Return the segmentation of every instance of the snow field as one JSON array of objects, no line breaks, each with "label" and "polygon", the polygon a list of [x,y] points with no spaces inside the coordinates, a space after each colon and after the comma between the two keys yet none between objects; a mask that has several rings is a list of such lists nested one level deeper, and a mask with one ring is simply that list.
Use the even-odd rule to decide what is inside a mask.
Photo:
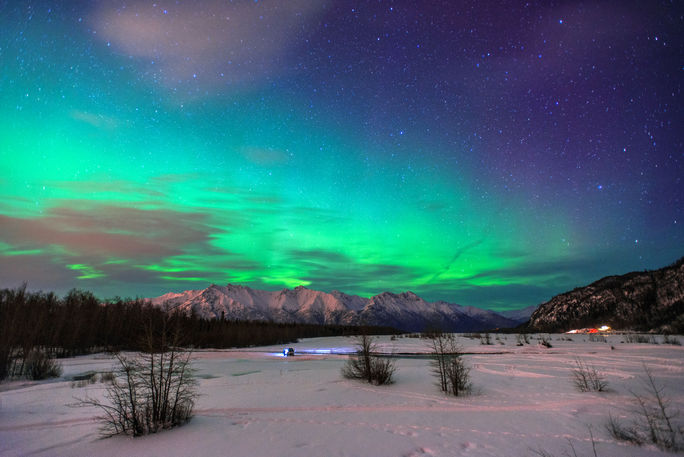
[{"label": "snow field", "polygon": [[[195,417],[186,426],[141,438],[119,437],[99,439],[96,408],[71,408],[76,398],[103,396],[105,384],[99,383],[73,387],[72,376],[91,371],[111,371],[114,360],[105,353],[62,360],[64,375],[59,379],[40,382],[16,381],[0,384],[0,456],[262,456],[280,456],[528,456],[540,449],[557,456],[570,451],[570,441],[580,455],[592,455],[589,426],[593,432],[599,456],[650,456],[669,455],[653,447],[635,447],[614,441],[603,428],[609,413],[629,419],[630,390],[642,392],[643,363],[647,365],[675,407],[684,413],[684,347],[678,346],[621,343],[621,335],[609,335],[607,343],[589,341],[587,335],[572,335],[573,341],[562,341],[563,335],[551,335],[552,348],[544,348],[531,339],[531,345],[516,346],[515,335],[500,336],[503,346],[492,336],[493,346],[483,346],[478,339],[458,338],[467,353],[464,357],[470,368],[474,391],[469,397],[447,397],[436,389],[427,358],[396,358],[395,385],[378,387],[342,378],[339,372],[347,357],[338,353],[353,350],[354,340],[347,337],[309,339],[293,345],[299,354],[294,357],[282,357],[282,347],[253,348],[246,350],[197,351],[193,356],[201,395],[195,408]],[[602,372],[609,383],[609,393],[579,393],[570,380],[576,356]],[[380,337],[380,348],[387,353],[427,353],[428,342],[420,339]]]}]

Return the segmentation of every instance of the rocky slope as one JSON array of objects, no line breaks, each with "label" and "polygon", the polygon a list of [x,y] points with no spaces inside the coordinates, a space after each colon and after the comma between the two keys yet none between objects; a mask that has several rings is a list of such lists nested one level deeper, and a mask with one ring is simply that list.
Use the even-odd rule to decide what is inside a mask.
[{"label": "rocky slope", "polygon": [[544,303],[532,314],[528,326],[530,330],[551,332],[604,325],[617,329],[629,329],[643,331],[655,331],[677,333],[684,331],[684,257],[670,266],[652,271],[634,272],[619,276],[611,276],[603,278],[587,286],[559,295]]},{"label": "rocky slope", "polygon": [[472,307],[466,307],[441,301],[429,303],[410,291],[400,294],[384,292],[369,299],[336,291],[329,293],[309,289],[301,286],[291,290],[265,291],[237,285],[218,286],[212,285],[206,289],[186,291],[178,294],[172,293],[151,299],[152,304],[195,313],[204,318],[222,318],[234,320],[269,320],[277,322],[296,322],[322,324],[361,325],[372,325],[391,326],[404,331],[421,331],[431,328],[440,328],[447,331],[462,332],[485,330],[500,327],[513,327],[519,323],[494,312]]}]

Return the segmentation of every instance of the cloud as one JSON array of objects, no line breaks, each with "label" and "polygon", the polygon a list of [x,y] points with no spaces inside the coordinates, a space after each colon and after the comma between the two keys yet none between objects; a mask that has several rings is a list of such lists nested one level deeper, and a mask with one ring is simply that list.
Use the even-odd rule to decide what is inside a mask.
[{"label": "cloud", "polygon": [[332,250],[318,249],[296,249],[288,252],[287,263],[295,270],[303,272],[302,279],[306,280],[312,288],[326,291],[337,290],[369,296],[388,290],[397,291],[404,291],[409,289],[410,284],[414,284],[417,274],[415,269],[400,265],[377,263],[366,263],[357,261],[346,254]]},{"label": "cloud", "polygon": [[72,201],[74,207],[80,206],[79,210],[63,207],[52,208],[45,217],[29,219],[0,215],[0,224],[3,228],[2,241],[11,245],[23,248],[58,246],[67,252],[76,255],[135,258],[154,258],[180,254],[183,246],[207,242],[209,238],[208,228],[201,223],[209,216],[199,213],[185,213],[168,210],[144,210],[106,205],[100,206],[82,202],[78,205]]},{"label": "cloud", "polygon": [[166,184],[173,184],[186,182],[198,180],[200,177],[200,173],[169,173],[165,174],[159,175],[150,178],[151,183]]},{"label": "cloud", "polygon": [[101,193],[124,194],[134,197],[140,196],[157,198],[166,196],[163,192],[151,189],[150,186],[144,186],[130,181],[122,180],[112,180],[105,179],[101,180],[67,181],[49,181],[45,183],[50,187],[59,188],[85,196],[88,196],[94,193]]},{"label": "cloud", "polygon": [[41,255],[34,255],[12,256],[11,258],[0,256],[0,276],[1,280],[0,287],[17,287],[26,281],[30,289],[55,290],[63,291],[65,284],[73,284],[74,272],[67,267],[52,254],[45,254]]},{"label": "cloud", "polygon": [[327,250],[316,249],[312,250],[297,249],[290,251],[290,258],[295,261],[304,261],[328,264],[334,263],[345,264],[349,264],[353,262],[352,259],[344,254]]},{"label": "cloud", "polygon": [[611,274],[607,269],[609,265],[615,265],[614,257],[608,253],[599,254],[605,262],[598,262],[588,256],[577,255],[573,257],[545,259],[525,259],[509,267],[485,270],[467,279],[475,283],[484,280],[491,280],[500,283],[511,282],[509,283],[523,284],[554,285],[556,290],[567,288],[572,288],[585,285],[603,276]]},{"label": "cloud", "polygon": [[286,151],[276,149],[258,148],[250,147],[252,148],[244,148],[242,151],[243,156],[252,163],[263,166],[271,166],[284,164],[289,160],[289,156]]},{"label": "cloud", "polygon": [[266,83],[270,77],[286,68],[287,54],[300,42],[309,22],[318,17],[325,7],[324,1],[290,0],[283,2],[278,0],[229,2],[221,0],[201,0],[189,2],[171,2],[121,1],[99,0],[88,20],[100,39],[106,42],[116,52],[139,58],[145,73],[169,88],[195,85],[203,89],[231,86],[251,86]]},{"label": "cloud", "polygon": [[114,130],[118,126],[119,122],[118,120],[112,117],[100,114],[92,113],[84,111],[77,110],[73,110],[70,114],[73,119],[83,122],[97,128],[109,130]]}]

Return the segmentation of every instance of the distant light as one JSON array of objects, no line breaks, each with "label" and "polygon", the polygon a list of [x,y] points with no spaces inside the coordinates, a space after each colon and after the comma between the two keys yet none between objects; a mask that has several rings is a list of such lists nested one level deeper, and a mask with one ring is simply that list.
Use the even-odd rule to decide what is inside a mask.
[{"label": "distant light", "polygon": [[563,24],[563,19],[559,19],[559,24]]}]

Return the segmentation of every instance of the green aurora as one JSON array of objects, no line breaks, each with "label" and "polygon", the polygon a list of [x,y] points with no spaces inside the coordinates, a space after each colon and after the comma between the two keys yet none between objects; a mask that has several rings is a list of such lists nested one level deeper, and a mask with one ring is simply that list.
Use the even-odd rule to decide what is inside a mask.
[{"label": "green aurora", "polygon": [[[681,256],[681,203],[678,199],[656,215],[641,200],[641,190],[621,165],[569,166],[587,160],[583,152],[567,163],[549,156],[537,163],[539,142],[529,141],[524,167],[504,158],[494,130],[481,126],[489,114],[478,102],[481,92],[460,94],[466,99],[449,120],[434,120],[440,105],[427,93],[422,110],[433,115],[417,116],[420,104],[373,96],[380,81],[332,77],[333,69],[312,70],[313,43],[325,43],[321,24],[335,22],[334,4],[325,4],[305,17],[307,34],[289,40],[278,52],[278,66],[259,65],[273,56],[258,48],[249,76],[221,82],[212,61],[226,57],[212,49],[194,59],[194,74],[173,63],[171,51],[161,50],[156,58],[133,50],[111,23],[105,28],[99,19],[110,12],[106,2],[70,9],[40,1],[37,6],[2,6],[0,116],[0,287],[14,287],[27,280],[29,288],[63,292],[75,286],[103,295],[150,296],[228,282],[272,290],[303,285],[314,289],[370,296],[385,291],[412,290],[430,301],[439,299],[498,310],[529,306],[604,275],[660,266]],[[681,190],[681,146],[680,142],[673,171],[664,182],[675,195]],[[399,85],[402,79],[390,70],[384,76],[387,85]],[[353,56],[328,50],[336,59],[358,65]],[[510,120],[503,135],[516,136],[516,123]],[[598,192],[595,182],[607,182],[604,193]],[[610,140],[608,148],[623,148]]]}]

